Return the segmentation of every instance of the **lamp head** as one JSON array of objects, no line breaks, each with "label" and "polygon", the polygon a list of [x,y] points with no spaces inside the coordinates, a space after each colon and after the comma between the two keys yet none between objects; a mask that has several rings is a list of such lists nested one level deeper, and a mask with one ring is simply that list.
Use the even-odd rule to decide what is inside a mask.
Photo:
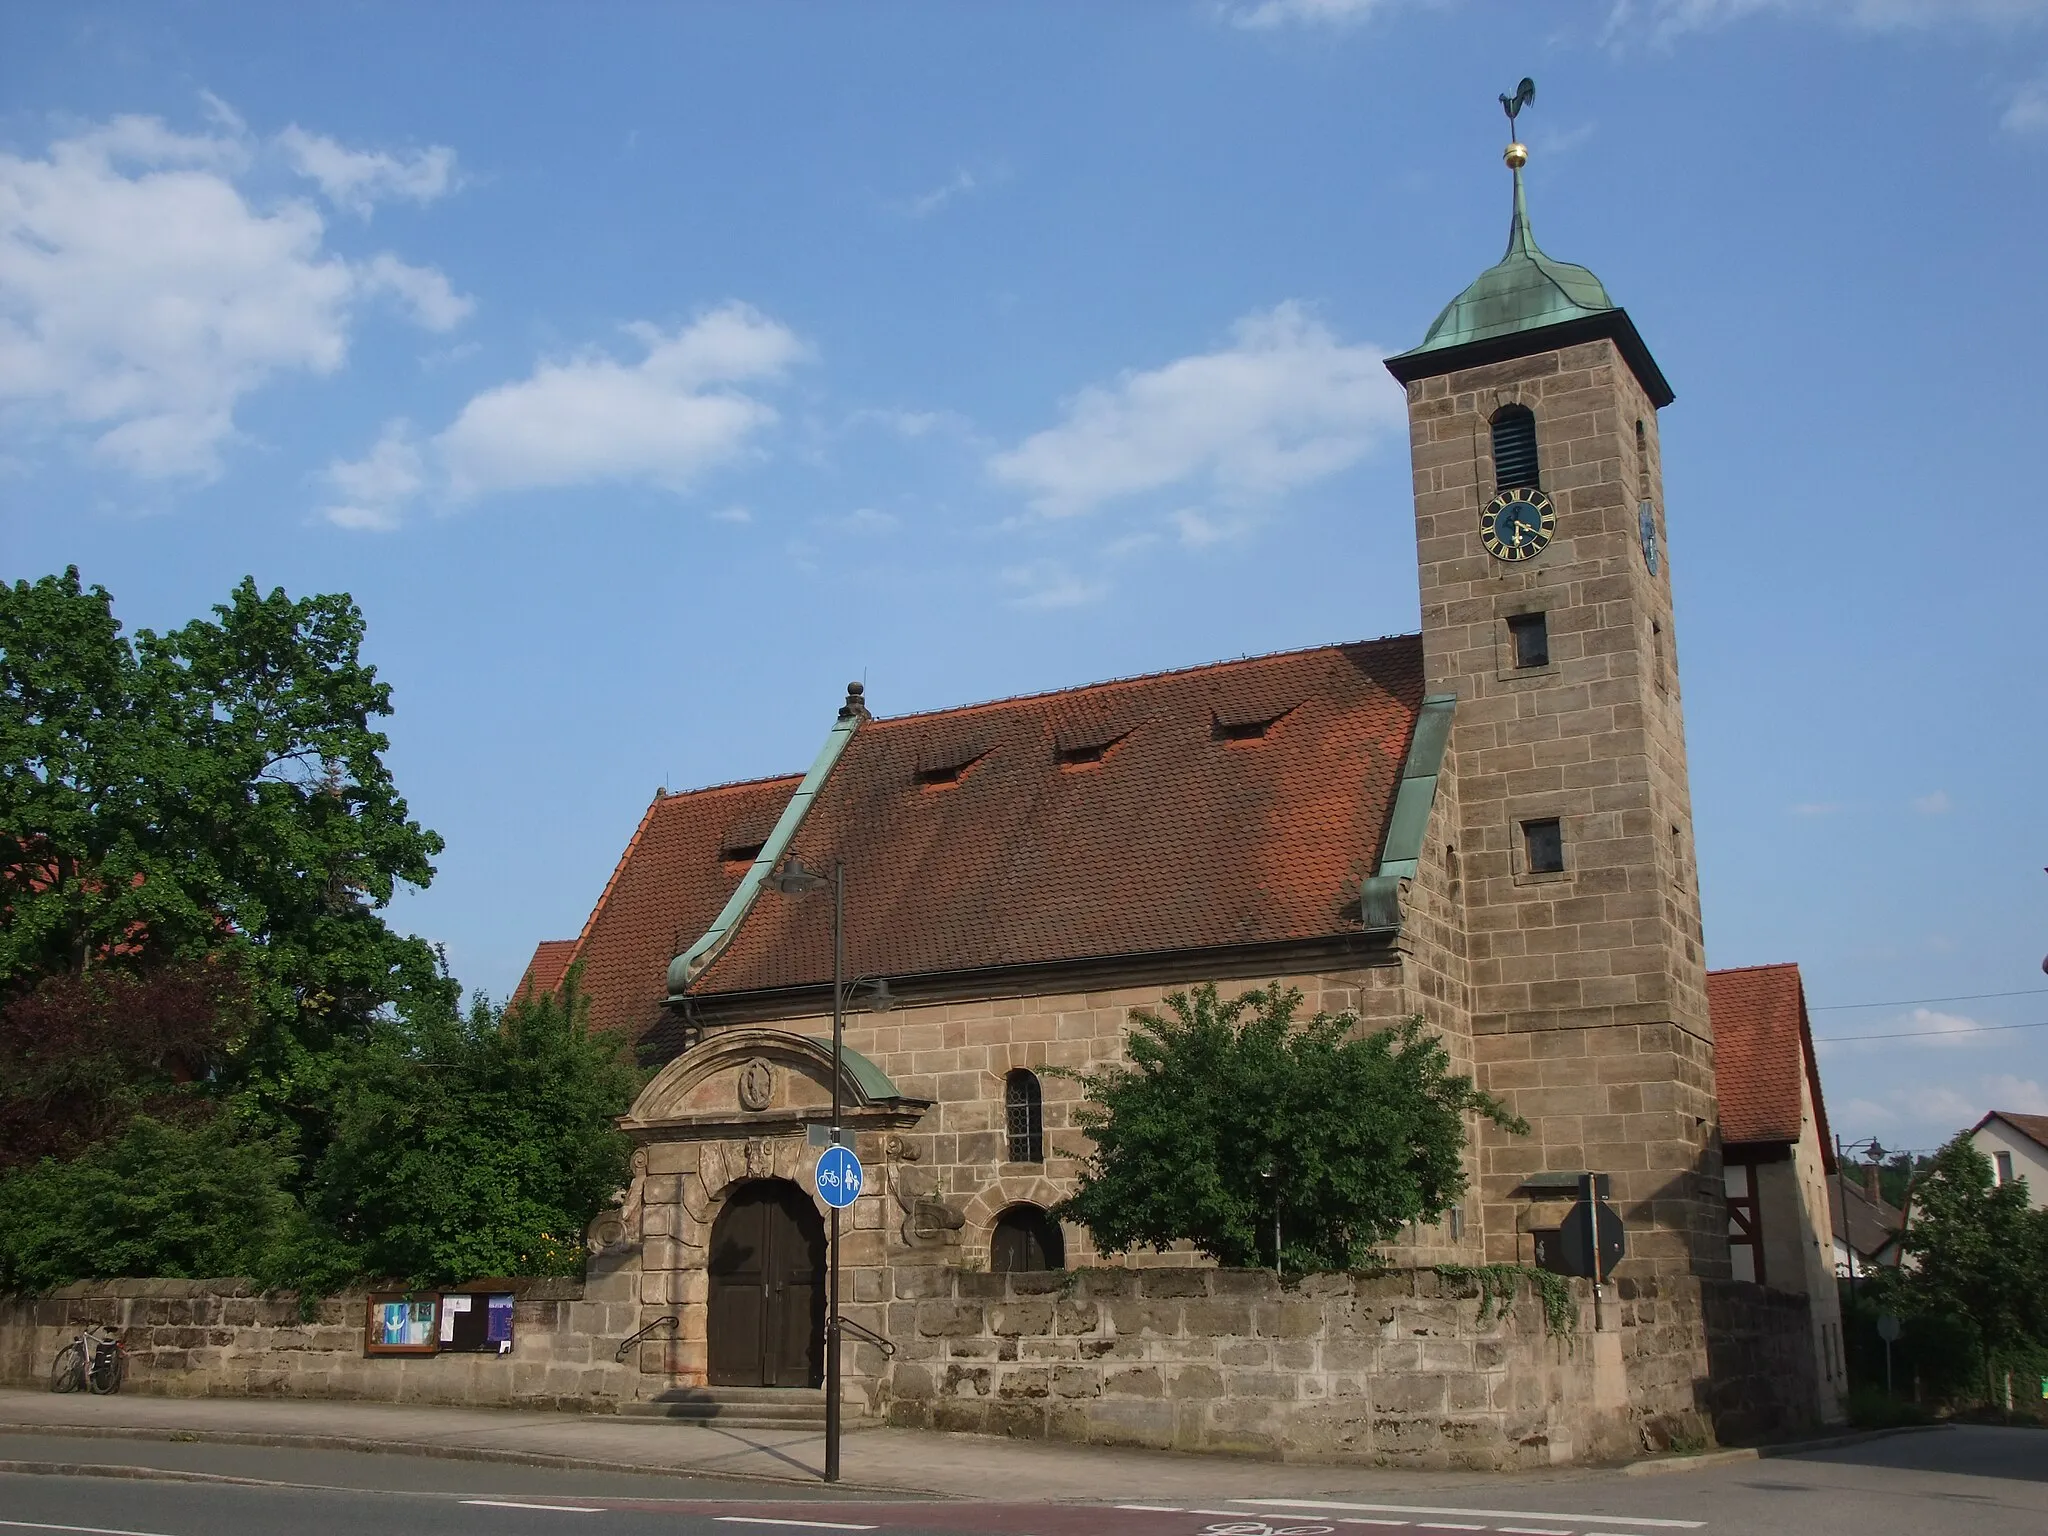
[{"label": "lamp head", "polygon": [[826,876],[805,866],[796,855],[790,854],[779,870],[772,871],[767,878],[770,885],[782,894],[804,894],[824,889],[828,883]]}]

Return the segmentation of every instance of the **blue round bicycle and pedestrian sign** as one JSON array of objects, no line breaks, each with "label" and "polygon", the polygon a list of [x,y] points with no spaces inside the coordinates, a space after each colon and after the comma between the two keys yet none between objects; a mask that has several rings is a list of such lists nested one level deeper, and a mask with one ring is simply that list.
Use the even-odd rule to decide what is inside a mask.
[{"label": "blue round bicycle and pedestrian sign", "polygon": [[864,1184],[864,1170],[854,1153],[845,1146],[835,1145],[828,1148],[818,1160],[815,1176],[818,1193],[828,1206],[842,1209],[852,1205],[861,1192]]}]

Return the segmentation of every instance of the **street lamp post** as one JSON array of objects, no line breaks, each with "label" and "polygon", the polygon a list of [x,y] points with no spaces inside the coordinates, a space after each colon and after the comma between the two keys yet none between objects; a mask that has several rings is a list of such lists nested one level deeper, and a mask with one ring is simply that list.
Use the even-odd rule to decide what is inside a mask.
[{"label": "street lamp post", "polygon": [[[829,1483],[840,1479],[841,1406],[840,1249],[841,1212],[836,1204],[829,1209],[827,1303],[825,1329],[826,1365],[826,1437],[823,1478]],[[832,1103],[828,1146],[840,1146],[843,1110],[844,921],[844,862],[835,858],[829,882],[833,893],[832,1053]],[[769,875],[770,883],[782,894],[803,894],[821,890],[828,878],[808,868],[792,853],[779,872]]]}]

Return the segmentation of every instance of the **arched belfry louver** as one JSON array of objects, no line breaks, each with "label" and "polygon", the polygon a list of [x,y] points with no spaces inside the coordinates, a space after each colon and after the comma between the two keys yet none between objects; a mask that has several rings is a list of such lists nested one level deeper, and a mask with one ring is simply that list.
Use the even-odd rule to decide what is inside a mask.
[{"label": "arched belfry louver", "polygon": [[1536,428],[1533,414],[1526,406],[1512,404],[1503,407],[1493,415],[1491,426],[1497,491],[1540,486]]}]

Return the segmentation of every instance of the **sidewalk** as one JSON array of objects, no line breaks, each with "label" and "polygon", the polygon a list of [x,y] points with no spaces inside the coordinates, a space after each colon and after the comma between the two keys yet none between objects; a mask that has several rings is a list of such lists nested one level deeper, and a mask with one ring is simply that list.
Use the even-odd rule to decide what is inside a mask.
[{"label": "sidewalk", "polygon": [[[597,1415],[292,1399],[97,1397],[0,1388],[0,1462],[7,1459],[5,1432],[50,1432],[371,1451],[639,1472],[816,1482],[822,1463],[823,1437],[816,1432],[724,1429]],[[1003,1501],[1171,1499],[1183,1503],[1207,1499],[1409,1493],[1541,1481],[1579,1481],[1612,1478],[1616,1472],[1578,1469],[1518,1473],[1412,1472],[1274,1462],[866,1427],[846,1434],[842,1454],[845,1487]]]}]

